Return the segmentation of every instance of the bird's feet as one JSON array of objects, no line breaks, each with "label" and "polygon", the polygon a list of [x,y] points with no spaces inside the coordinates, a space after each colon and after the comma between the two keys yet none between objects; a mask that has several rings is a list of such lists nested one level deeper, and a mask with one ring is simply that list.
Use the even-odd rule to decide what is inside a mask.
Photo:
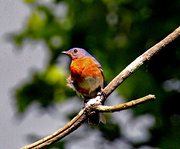
[{"label": "bird's feet", "polygon": [[102,90],[100,91],[102,92],[98,92],[97,95],[98,96],[103,96],[105,100],[106,98],[107,97],[105,92]]}]

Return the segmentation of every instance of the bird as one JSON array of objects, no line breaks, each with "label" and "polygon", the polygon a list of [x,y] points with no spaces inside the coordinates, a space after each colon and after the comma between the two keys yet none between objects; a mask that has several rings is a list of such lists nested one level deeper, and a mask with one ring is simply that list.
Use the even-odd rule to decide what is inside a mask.
[{"label": "bird", "polygon": [[[100,63],[90,54],[85,50],[85,49],[76,47],[71,49],[67,51],[62,51],[62,53],[67,55],[69,56],[71,60],[70,69],[70,75],[67,79],[67,86],[71,88],[76,91],[77,95],[81,96],[84,99],[85,103],[91,99],[92,98],[96,97],[98,94],[98,93],[102,93],[102,89],[104,88],[104,76],[102,67]],[[90,116],[89,115],[88,122],[90,124],[98,124],[99,122],[100,121],[104,123],[107,123],[104,121],[106,121],[103,114],[98,112],[97,112]]]}]

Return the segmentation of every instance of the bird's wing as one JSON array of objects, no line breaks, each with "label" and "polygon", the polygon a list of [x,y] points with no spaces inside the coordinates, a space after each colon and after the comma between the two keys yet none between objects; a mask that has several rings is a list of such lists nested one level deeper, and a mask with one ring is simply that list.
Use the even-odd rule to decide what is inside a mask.
[{"label": "bird's wing", "polygon": [[68,81],[67,86],[73,89],[74,90],[76,90],[74,85],[74,81],[70,78],[72,77],[70,75],[67,79],[67,83]]}]

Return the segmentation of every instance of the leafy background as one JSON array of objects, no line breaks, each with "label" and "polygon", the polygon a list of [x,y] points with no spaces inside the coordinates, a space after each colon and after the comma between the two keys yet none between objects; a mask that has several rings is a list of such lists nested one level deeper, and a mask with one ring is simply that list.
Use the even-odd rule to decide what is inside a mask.
[{"label": "leafy background", "polygon": [[[92,54],[102,65],[104,72],[106,83],[110,82],[114,77],[132,61],[146,50],[161,40],[179,26],[180,10],[180,2],[173,0],[171,2],[159,0],[134,1],[130,0],[65,0],[67,1],[56,0],[48,2],[44,2],[39,0],[23,0],[30,7],[31,13],[22,25],[22,30],[11,34],[11,37],[20,51],[27,41],[32,44],[43,41],[48,48],[44,49],[49,51],[49,56],[45,71],[33,70],[32,79],[17,87],[15,91],[15,98],[18,112],[22,115],[27,110],[30,105],[36,101],[43,110],[47,110],[55,104],[63,102],[75,96],[75,92],[66,87],[66,78],[69,74],[68,70],[69,62],[65,57],[61,56],[61,51],[67,50],[73,47],[82,47]],[[123,134],[123,126],[113,120],[112,114],[106,115],[107,121],[106,125],[93,126],[89,127],[89,131],[99,130],[102,134],[101,139],[101,143],[107,141],[116,144],[118,140],[125,140],[126,144],[126,148],[163,148],[180,149],[180,112],[178,102],[180,95],[180,55],[179,50],[180,44],[179,39],[169,45],[161,52],[132,75],[118,88],[114,100],[119,100],[120,95],[126,101],[144,96],[150,93],[155,94],[157,98],[154,102],[150,102],[137,107],[133,108],[133,119],[145,114],[153,117],[154,123],[148,127],[149,138],[144,141],[135,141]],[[64,148],[68,142],[68,138],[63,140],[50,147]],[[66,115],[70,120],[78,111],[71,110],[71,114]],[[83,135],[80,137],[70,139],[77,139],[76,142],[83,139]],[[37,136],[32,135],[30,142],[34,141]]]}]

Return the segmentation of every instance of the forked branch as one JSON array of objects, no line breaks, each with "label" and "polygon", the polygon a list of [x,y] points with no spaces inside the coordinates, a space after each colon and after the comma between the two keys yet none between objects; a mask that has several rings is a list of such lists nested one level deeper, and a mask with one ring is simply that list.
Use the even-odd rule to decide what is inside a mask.
[{"label": "forked branch", "polygon": [[83,124],[87,118],[88,116],[89,110],[90,108],[91,112],[97,111],[106,112],[111,112],[123,110],[140,104],[155,98],[155,96],[153,95],[149,95],[142,98],[125,103],[120,105],[110,106],[103,106],[102,104],[111,93],[127,78],[135,71],[141,66],[143,65],[145,61],[150,60],[155,54],[161,50],[167,45],[179,37],[180,33],[180,27],[178,27],[175,31],[168,35],[168,36],[158,43],[137,58],[130,64],[115,78],[103,89],[103,93],[105,94],[105,99],[104,96],[97,96],[97,97],[90,100],[90,104],[89,104],[82,109],[76,117],[63,127],[52,134],[34,143],[24,147],[21,149],[38,149],[43,148],[61,139],[75,130]]},{"label": "forked branch", "polygon": [[105,112],[107,113],[119,111],[127,109],[131,107],[133,107],[148,101],[155,99],[155,95],[147,95],[147,96],[134,100],[131,101],[123,104],[111,106],[106,106],[100,105],[99,107],[99,104],[96,108],[96,110],[100,111],[101,112]]}]

